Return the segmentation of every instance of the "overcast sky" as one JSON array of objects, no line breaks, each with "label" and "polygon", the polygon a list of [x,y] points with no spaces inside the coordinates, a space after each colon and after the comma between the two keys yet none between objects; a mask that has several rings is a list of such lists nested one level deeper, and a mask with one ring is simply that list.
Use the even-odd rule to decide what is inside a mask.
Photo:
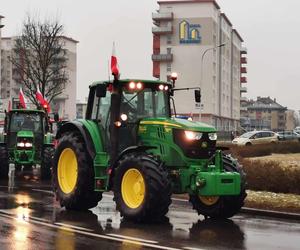
[{"label": "overcast sky", "polygon": [[[79,41],[78,48],[78,99],[83,100],[88,92],[88,85],[95,80],[108,79],[108,62],[112,49],[112,42],[115,41],[122,77],[131,77],[152,78],[152,65],[151,61],[152,45],[152,36],[151,29],[152,25],[151,12],[155,11],[158,7],[155,0],[132,0],[128,1],[122,0],[107,1],[91,0],[84,1],[64,0],[0,0],[1,6],[0,15],[6,16],[2,23],[6,26],[2,29],[2,36],[9,36],[16,35],[27,12],[39,13],[43,17],[57,16],[65,26],[65,34]],[[245,45],[248,49],[248,81],[247,85],[248,89],[247,97],[252,98],[259,96],[269,96],[277,99],[278,103],[293,109],[300,109],[300,19],[299,15],[300,1],[296,0],[277,1],[273,0],[218,0],[219,5],[245,40]]]}]

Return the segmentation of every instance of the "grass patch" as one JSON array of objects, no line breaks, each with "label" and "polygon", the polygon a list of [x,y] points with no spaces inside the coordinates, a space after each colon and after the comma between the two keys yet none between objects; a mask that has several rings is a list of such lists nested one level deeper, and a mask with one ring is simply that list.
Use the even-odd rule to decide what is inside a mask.
[{"label": "grass patch", "polygon": [[247,190],[248,195],[245,201],[245,206],[247,207],[260,209],[264,209],[277,211],[286,212],[296,213],[300,213],[300,195],[288,194],[275,193],[269,192],[256,192],[248,190],[248,192]]},{"label": "grass patch", "polygon": [[231,145],[230,148],[230,152],[236,157],[241,157],[245,158],[252,157],[257,157],[270,155],[276,153],[280,154],[295,153],[300,153],[300,143],[296,141],[291,141],[293,142],[280,142],[271,144],[265,144],[249,146],[241,146]]},{"label": "grass patch", "polygon": [[243,166],[244,170],[246,173],[247,185],[248,189],[260,191],[268,191],[278,193],[289,193],[300,194],[300,167],[293,165],[282,167],[280,161],[266,161],[246,159],[240,159],[239,161]]}]

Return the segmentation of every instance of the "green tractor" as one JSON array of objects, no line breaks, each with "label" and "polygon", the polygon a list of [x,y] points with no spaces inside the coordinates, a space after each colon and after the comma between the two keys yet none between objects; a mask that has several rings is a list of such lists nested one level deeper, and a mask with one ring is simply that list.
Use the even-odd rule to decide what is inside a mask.
[{"label": "green tractor", "polygon": [[41,167],[41,179],[49,179],[51,176],[51,163],[54,153],[54,138],[49,131],[49,122],[47,113],[41,110],[14,109],[6,113],[4,128],[4,132],[0,141],[0,160],[1,164],[0,169],[0,178],[7,179],[9,170],[9,164],[12,163],[15,165],[15,171],[19,171],[23,168],[26,169],[30,169],[38,163]]},{"label": "green tractor", "polygon": [[[206,217],[217,218],[228,218],[236,214],[242,206],[246,196],[244,173],[237,161],[230,156],[223,153],[216,145],[217,136],[215,128],[202,123],[171,117],[171,107],[175,110],[172,96],[176,90],[174,84],[160,81],[142,80],[131,80],[117,80],[93,83],[90,87],[86,118],[66,123],[59,130],[57,134],[58,144],[55,152],[53,164],[53,185],[56,196],[62,207],[71,210],[86,210],[96,206],[102,197],[102,193],[106,191],[113,191],[116,205],[122,216],[130,220],[141,221],[157,220],[165,215],[171,202],[171,195],[187,193],[195,210]],[[199,102],[199,90],[195,90],[195,99]]]}]

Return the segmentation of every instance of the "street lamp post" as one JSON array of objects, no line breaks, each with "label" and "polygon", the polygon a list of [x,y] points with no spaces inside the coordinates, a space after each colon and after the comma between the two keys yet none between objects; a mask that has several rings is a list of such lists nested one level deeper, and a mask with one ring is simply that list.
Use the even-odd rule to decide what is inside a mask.
[{"label": "street lamp post", "polygon": [[[201,59],[201,68],[200,75],[201,73],[200,80],[200,90],[201,90],[203,78],[203,70],[204,58],[208,51],[214,50],[218,48],[224,47],[227,44],[225,43],[218,45],[214,47],[206,49],[202,54]],[[201,104],[200,102],[199,115],[199,121],[201,121]]]}]

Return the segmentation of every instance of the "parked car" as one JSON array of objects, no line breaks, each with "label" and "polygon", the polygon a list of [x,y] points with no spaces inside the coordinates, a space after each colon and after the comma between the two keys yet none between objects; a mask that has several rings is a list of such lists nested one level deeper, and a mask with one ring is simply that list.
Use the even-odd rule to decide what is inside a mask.
[{"label": "parked car", "polygon": [[300,141],[300,134],[297,133],[293,131],[284,131],[280,132],[277,132],[278,136],[278,139],[281,140],[296,140]]},{"label": "parked car", "polygon": [[249,146],[258,144],[262,144],[273,143],[278,142],[278,135],[275,133],[271,131],[252,131],[243,134],[239,137],[235,138],[232,142],[233,144],[242,146],[243,145]]},{"label": "parked car", "polygon": [[299,134],[300,134],[300,126],[296,127],[293,131]]}]

